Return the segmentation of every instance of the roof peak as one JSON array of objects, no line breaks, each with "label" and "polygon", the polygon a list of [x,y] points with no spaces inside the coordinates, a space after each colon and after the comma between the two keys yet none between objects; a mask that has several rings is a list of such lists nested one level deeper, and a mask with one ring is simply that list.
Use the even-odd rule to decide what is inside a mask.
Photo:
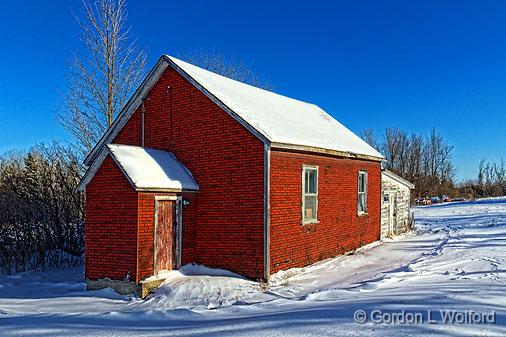
[{"label": "roof peak", "polygon": [[125,106],[109,129],[85,160],[85,164],[90,165],[99,153],[99,149],[113,140],[126,123],[130,117],[141,104],[143,100],[168,67],[171,67],[265,144],[269,146],[275,146],[297,150],[313,152],[322,152],[340,156],[379,161],[385,158],[359,137],[318,106],[312,103],[308,103],[231,79],[196,66],[169,55],[162,55],[154,67]]},{"label": "roof peak", "polygon": [[162,57],[168,58],[177,64],[178,63],[183,63],[191,67],[194,67],[218,77],[235,82],[239,85],[247,86],[251,88],[263,91],[267,93],[279,96],[283,98],[293,100],[302,103],[319,107],[314,103],[305,101],[281,94],[274,91],[265,89],[257,86],[231,78],[209,70],[198,66],[165,53]]}]

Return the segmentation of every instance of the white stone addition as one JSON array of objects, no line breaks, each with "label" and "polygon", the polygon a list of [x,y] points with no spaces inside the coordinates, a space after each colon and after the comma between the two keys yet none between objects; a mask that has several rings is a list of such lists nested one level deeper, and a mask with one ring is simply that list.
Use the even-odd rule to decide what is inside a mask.
[{"label": "white stone addition", "polygon": [[387,170],[383,170],[382,173],[381,222],[381,239],[383,239],[400,234],[410,229],[411,225],[410,206],[410,194],[412,189],[414,189],[414,185],[406,180]]}]

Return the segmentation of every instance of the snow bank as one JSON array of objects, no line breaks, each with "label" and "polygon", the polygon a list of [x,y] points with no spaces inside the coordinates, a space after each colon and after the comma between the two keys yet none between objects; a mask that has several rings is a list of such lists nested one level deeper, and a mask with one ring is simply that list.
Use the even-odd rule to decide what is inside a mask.
[{"label": "snow bank", "polygon": [[268,300],[270,296],[262,293],[262,285],[227,270],[210,268],[196,264],[190,264],[182,266],[180,270],[161,272],[158,277],[166,279],[153,296],[146,301],[146,306],[164,310],[176,308],[190,308],[194,310],[214,309],[235,304],[250,304]]}]

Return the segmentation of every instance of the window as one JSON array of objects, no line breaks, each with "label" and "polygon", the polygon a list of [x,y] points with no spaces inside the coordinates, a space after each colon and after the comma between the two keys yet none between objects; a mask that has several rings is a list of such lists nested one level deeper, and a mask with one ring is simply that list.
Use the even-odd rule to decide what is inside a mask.
[{"label": "window", "polygon": [[365,171],[359,171],[358,180],[358,214],[363,214],[367,212],[367,172]]},{"label": "window", "polygon": [[384,203],[388,203],[389,201],[389,195],[388,193],[384,193],[383,197],[383,201]]},{"label": "window", "polygon": [[317,222],[318,192],[318,167],[308,166],[303,166],[302,179],[302,215],[303,223],[310,223]]}]

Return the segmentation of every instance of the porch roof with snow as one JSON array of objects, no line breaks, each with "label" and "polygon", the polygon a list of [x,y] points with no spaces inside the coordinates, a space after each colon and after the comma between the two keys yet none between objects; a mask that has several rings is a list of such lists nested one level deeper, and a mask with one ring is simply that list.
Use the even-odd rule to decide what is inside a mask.
[{"label": "porch roof with snow", "polygon": [[77,190],[84,190],[86,186],[91,180],[106,157],[110,155],[129,182],[136,191],[164,191],[169,192],[192,191],[198,191],[199,187],[188,169],[170,152],[149,148],[125,145],[109,144],[105,147],[103,152],[86,173],[79,185]]},{"label": "porch roof with snow", "polygon": [[163,55],[118,116],[115,121],[85,160],[85,165],[91,165],[104,145],[112,142],[116,136],[161,76],[167,67],[171,67],[180,74],[256,136],[269,146],[314,152],[320,152],[348,157],[358,157],[378,161],[384,158],[380,153],[318,106],[314,104],[304,102],[284,96],[237,81],[211,72],[190,64],[171,56]]}]

